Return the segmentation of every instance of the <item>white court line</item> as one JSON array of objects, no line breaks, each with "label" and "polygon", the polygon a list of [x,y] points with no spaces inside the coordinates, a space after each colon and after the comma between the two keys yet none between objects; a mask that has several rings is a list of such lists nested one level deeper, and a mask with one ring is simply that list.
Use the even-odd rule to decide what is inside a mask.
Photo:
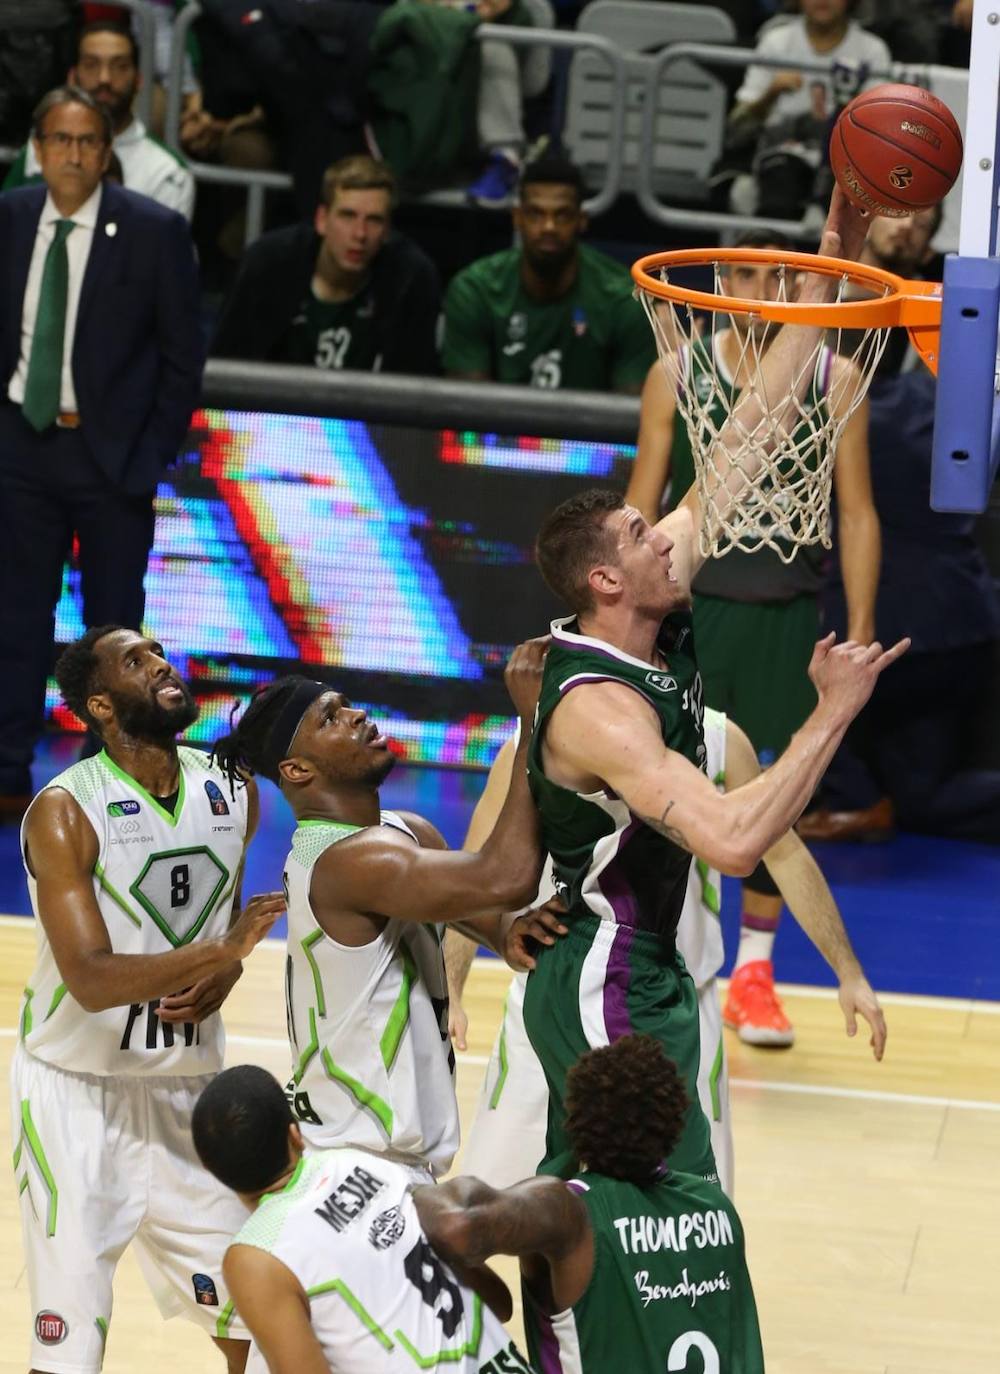
[{"label": "white court line", "polygon": [[[882,1006],[896,1006],[945,1011],[949,1010],[990,1015],[1000,1015],[1000,1001],[947,997],[887,992],[878,992]],[[836,1000],[836,988],[784,983],[777,983],[778,988],[785,994],[824,1000]],[[34,917],[0,915],[0,928],[22,929],[34,927]],[[473,965],[492,974],[511,973],[499,959],[477,956]],[[285,939],[269,938],[260,943],[258,949],[284,955],[286,951]]]},{"label": "white court line", "polygon": [[[886,1091],[822,1085],[814,1085],[775,1080],[758,1080],[730,1077],[730,1085],[748,1091],[767,1091],[792,1094],[820,1096],[877,1102],[893,1105],[908,1105],[932,1108],[952,1108],[969,1111],[1000,1112],[1000,1102],[895,1093]],[[227,1034],[227,1044],[247,1048],[288,1050],[287,1040],[283,1038]],[[489,1062],[489,1056],[459,1051],[457,1061],[471,1067],[485,1067]],[[16,1028],[0,1028],[0,1038],[14,1038],[20,1033]]]}]

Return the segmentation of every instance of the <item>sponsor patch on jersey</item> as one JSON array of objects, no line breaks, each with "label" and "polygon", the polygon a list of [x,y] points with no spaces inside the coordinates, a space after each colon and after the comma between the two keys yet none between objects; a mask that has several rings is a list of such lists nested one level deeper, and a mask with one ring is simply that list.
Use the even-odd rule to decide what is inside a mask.
[{"label": "sponsor patch on jersey", "polygon": [[219,1306],[219,1301],[216,1286],[212,1278],[206,1274],[194,1273],[192,1277],[195,1299],[198,1304],[209,1306]]},{"label": "sponsor patch on jersey", "polygon": [[220,816],[229,814],[229,806],[221,790],[213,780],[206,780],[204,786],[210,803],[212,814]]},{"label": "sponsor patch on jersey", "polygon": [[125,800],[107,803],[107,814],[113,818],[119,818],[138,814],[141,810],[140,803],[134,800]]},{"label": "sponsor patch on jersey", "polygon": [[52,1346],[62,1343],[67,1337],[69,1330],[68,1324],[63,1317],[51,1310],[42,1310],[35,1317],[35,1332],[37,1340],[43,1345]]},{"label": "sponsor patch on jersey", "polygon": [[575,337],[581,338],[587,333],[588,323],[586,315],[582,308],[576,307],[573,312],[572,319],[572,326]]},{"label": "sponsor patch on jersey", "polygon": [[399,1206],[395,1206],[378,1215],[373,1221],[368,1232],[368,1239],[371,1245],[378,1250],[388,1250],[404,1235],[406,1223]]},{"label": "sponsor patch on jersey", "polygon": [[676,679],[669,675],[662,673],[654,672],[650,672],[646,674],[644,681],[649,685],[661,692],[666,693],[677,690],[677,684]]}]

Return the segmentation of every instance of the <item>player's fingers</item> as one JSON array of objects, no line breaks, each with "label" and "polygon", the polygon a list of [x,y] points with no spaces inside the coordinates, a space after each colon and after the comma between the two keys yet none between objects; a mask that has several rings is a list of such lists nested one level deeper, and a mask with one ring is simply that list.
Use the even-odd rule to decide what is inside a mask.
[{"label": "player's fingers", "polygon": [[883,652],[879,659],[875,663],[875,667],[880,672],[897,660],[908,650],[912,641],[908,637],[899,641],[889,649]]},{"label": "player's fingers", "polygon": [[872,1031],[871,1044],[875,1060],[880,1063],[884,1054],[887,1037],[887,1029],[883,1013],[879,1008],[867,1018]]},{"label": "player's fingers", "polygon": [[561,919],[561,913],[554,911],[550,911],[545,908],[539,908],[535,914],[535,921],[545,930],[555,935],[564,935],[568,932],[568,928]]},{"label": "player's fingers", "polygon": [[845,1026],[847,1035],[852,1038],[857,1034],[857,1028],[855,1008],[853,1004],[843,1007],[844,1012]]},{"label": "player's fingers", "polygon": [[873,663],[882,656],[883,650],[882,646],[879,641],[875,640],[868,645],[863,657],[863,661],[867,663]]}]

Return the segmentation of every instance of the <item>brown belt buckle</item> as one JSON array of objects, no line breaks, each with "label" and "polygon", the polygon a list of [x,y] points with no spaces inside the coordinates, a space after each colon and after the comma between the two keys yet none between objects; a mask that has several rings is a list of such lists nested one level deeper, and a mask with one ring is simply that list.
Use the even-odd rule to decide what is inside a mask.
[{"label": "brown belt buckle", "polygon": [[60,412],[57,416],[55,421],[56,427],[63,429],[78,429],[81,425],[81,418],[78,412]]}]

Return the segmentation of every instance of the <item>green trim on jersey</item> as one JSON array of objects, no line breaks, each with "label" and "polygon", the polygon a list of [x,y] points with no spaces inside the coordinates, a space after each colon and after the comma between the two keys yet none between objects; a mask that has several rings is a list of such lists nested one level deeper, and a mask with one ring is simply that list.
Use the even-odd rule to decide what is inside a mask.
[{"label": "green trim on jersey", "polygon": [[21,1132],[14,1155],[14,1169],[16,1170],[21,1157],[22,1145],[26,1144],[47,1191],[49,1196],[46,1221],[46,1234],[48,1238],[54,1237],[56,1231],[58,1204],[58,1189],[31,1115],[29,1099],[23,1099],[20,1106]]},{"label": "green trim on jersey", "polygon": [[[128,890],[150,916],[172,946],[178,948],[193,941],[216,909],[227,883],[231,878],[230,871],[209,846],[199,845],[174,850],[160,851],[149,856],[138,876]],[[219,870],[219,878],[198,915],[183,935],[178,935],[168,921],[142,890],[141,885],[152,867],[162,861],[204,853]]]},{"label": "green trim on jersey", "polygon": [[506,1003],[498,1046],[499,1069],[497,1079],[490,1097],[488,1106],[488,1110],[496,1110],[498,1106],[507,1080],[509,1067],[506,1043]]},{"label": "green trim on jersey", "polygon": [[376,1338],[384,1349],[391,1351],[394,1347],[393,1341],[370,1314],[361,1302],[344,1281],[339,1278],[325,1283],[313,1286],[306,1290],[306,1296],[310,1299],[334,1292],[340,1296],[370,1334]]},{"label": "green trim on jersey", "polygon": [[20,1020],[20,1037],[23,1041],[31,1032],[33,1024],[33,1018],[31,1008],[32,1000],[35,994],[31,987],[26,986],[24,989],[24,995],[25,999]]},{"label": "green trim on jersey", "polygon": [[54,1013],[58,1008],[65,996],[68,990],[65,983],[60,983],[53,992],[49,1007],[44,1018],[47,1021]]},{"label": "green trim on jersey", "polygon": [[402,942],[399,949],[404,963],[400,989],[380,1040],[380,1053],[387,1072],[391,1070],[410,1019],[410,999],[413,985],[418,975],[418,970],[409,951]]},{"label": "green trim on jersey", "polygon": [[142,924],[141,918],[137,916],[122,896],[106,878],[103,864],[97,862],[93,871],[102,889],[115,903],[127,918],[132,921],[134,925],[141,928]]},{"label": "green trim on jersey", "polygon": [[293,1074],[293,1083],[298,1086],[309,1064],[319,1049],[319,1041],[316,1020],[316,1010],[310,1006],[307,1010],[310,1033],[310,1040],[302,1051]]},{"label": "green trim on jersey", "polygon": [[184,760],[178,757],[179,788],[177,801],[173,812],[167,811],[156,798],[151,795],[143,786],[111,759],[106,750],[102,749],[97,758],[110,770],[112,774],[135,790],[141,797],[145,799],[152,809],[172,826],[176,827],[183,811],[186,795]]},{"label": "green trim on jersey", "polygon": [[710,879],[711,869],[709,864],[696,856],[694,861],[696,870],[701,886],[701,900],[706,909],[718,919],[721,914],[721,895],[719,889]]},{"label": "green trim on jersey", "polygon": [[373,1115],[389,1138],[391,1138],[394,1118],[392,1110],[382,1097],[366,1087],[334,1062],[328,1048],[324,1047],[321,1053],[321,1061],[329,1078],[347,1089],[359,1105]]},{"label": "green trim on jersey", "polygon": [[300,941],[301,947],[311,970],[316,998],[316,1011],[319,1016],[326,1018],[326,1000],[320,971],[312,951],[312,946],[324,937],[325,933],[321,927],[317,926],[315,930]]},{"label": "green trim on jersey", "polygon": [[95,1324],[101,1336],[102,1344],[102,1351],[106,1345],[108,1333],[108,1320],[98,1315],[95,1319]]},{"label": "green trim on jersey", "polygon": [[443,1349],[432,1355],[421,1355],[401,1331],[397,1329],[395,1335],[398,1342],[421,1369],[432,1369],[443,1363],[455,1363],[468,1356],[477,1357],[481,1343],[483,1326],[482,1317],[482,1303],[478,1294],[474,1293],[472,1328],[467,1342],[460,1347]]},{"label": "green trim on jersey", "polygon": [[708,1081],[712,1110],[712,1119],[716,1122],[722,1121],[722,1107],[720,1089],[720,1081],[724,1063],[724,1045],[721,1035],[719,1041],[712,1065],[708,1077]]},{"label": "green trim on jersey", "polygon": [[216,1322],[216,1339],[222,1340],[229,1339],[229,1331],[231,1323],[235,1313],[235,1306],[233,1300],[229,1299],[226,1303],[219,1315]]}]

